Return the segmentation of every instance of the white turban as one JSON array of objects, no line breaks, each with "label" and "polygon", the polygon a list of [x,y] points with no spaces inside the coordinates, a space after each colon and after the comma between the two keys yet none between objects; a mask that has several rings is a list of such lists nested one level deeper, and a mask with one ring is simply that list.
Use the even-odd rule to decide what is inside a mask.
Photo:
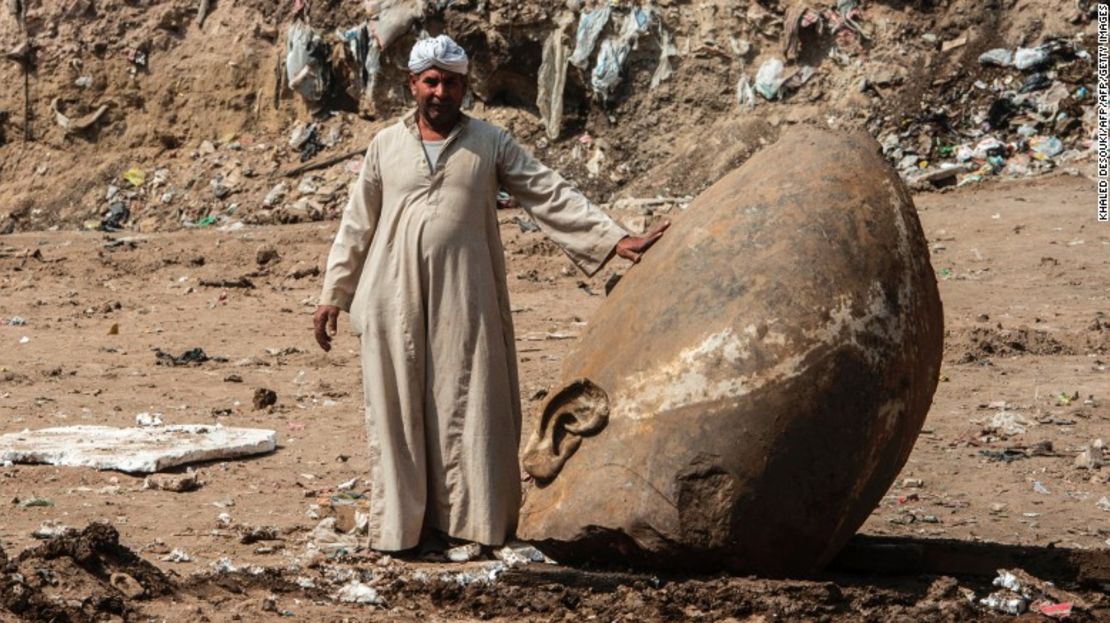
[{"label": "white turban", "polygon": [[445,34],[439,36],[418,41],[411,50],[408,66],[409,71],[413,73],[420,73],[434,66],[447,71],[464,75],[468,73],[468,58],[465,51],[453,40]]}]

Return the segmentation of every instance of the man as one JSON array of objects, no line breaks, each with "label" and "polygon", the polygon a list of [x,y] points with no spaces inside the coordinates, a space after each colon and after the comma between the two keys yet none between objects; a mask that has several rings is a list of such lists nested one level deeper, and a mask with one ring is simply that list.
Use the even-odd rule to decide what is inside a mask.
[{"label": "man", "polygon": [[585,273],[593,274],[615,253],[635,262],[662,234],[662,229],[646,237],[630,236],[557,174],[537,162],[501,128],[461,114],[460,106],[467,87],[468,58],[447,35],[418,41],[410,55],[410,88],[418,106],[414,114],[377,134],[368,149],[329,256],[320,305],[314,316],[315,337],[322,349],[329,351],[340,309],[350,311],[353,330],[361,336],[363,378],[370,453],[370,544],[375,550],[396,551],[416,547],[425,533],[438,531],[453,539],[497,546],[515,529],[520,500],[518,453],[521,419],[514,338],[496,210],[497,190],[503,185]]}]

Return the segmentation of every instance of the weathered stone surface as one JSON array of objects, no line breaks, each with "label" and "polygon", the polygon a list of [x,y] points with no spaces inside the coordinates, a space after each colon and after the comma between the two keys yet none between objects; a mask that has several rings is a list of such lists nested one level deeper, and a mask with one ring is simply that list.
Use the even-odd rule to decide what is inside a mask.
[{"label": "weathered stone surface", "polygon": [[715,566],[773,574],[807,573],[827,563],[868,516],[906,461],[928,410],[938,378],[943,338],[941,305],[924,237],[910,197],[895,172],[881,159],[879,145],[866,136],[798,128],[700,195],[650,253],[620,281],[564,364],[561,383],[537,416],[536,432],[526,447],[523,465],[540,483],[526,494],[518,534],[561,562],[588,559],[631,564]]},{"label": "weathered stone surface", "polygon": [[276,448],[276,434],[274,430],[223,427],[212,425],[174,425],[136,428],[119,428],[104,426],[77,426],[11,433],[0,436],[0,462],[41,463],[63,466],[86,467],[135,473],[150,473],[192,462],[235,458],[270,452]]}]

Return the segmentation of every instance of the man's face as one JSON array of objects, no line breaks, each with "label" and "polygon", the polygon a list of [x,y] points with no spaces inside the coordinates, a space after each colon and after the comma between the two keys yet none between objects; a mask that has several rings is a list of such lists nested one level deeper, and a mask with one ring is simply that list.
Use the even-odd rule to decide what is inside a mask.
[{"label": "man's face", "polygon": [[457,119],[467,85],[466,76],[434,67],[417,74],[410,74],[410,87],[421,115],[434,126],[442,126],[451,124]]}]

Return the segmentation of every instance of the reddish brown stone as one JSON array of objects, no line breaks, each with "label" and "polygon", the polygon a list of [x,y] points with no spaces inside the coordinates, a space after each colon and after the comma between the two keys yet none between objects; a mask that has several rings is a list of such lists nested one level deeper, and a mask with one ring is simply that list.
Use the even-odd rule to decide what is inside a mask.
[{"label": "reddish brown stone", "polygon": [[643,260],[621,280],[565,363],[560,386],[537,416],[537,432],[524,451],[524,467],[541,481],[526,497],[518,533],[557,559],[657,565],[716,566],[774,574],[808,573],[828,562],[871,512],[906,461],[926,415],[938,379],[943,337],[941,305],[924,237],[910,197],[870,136],[798,128],[702,193]]}]

